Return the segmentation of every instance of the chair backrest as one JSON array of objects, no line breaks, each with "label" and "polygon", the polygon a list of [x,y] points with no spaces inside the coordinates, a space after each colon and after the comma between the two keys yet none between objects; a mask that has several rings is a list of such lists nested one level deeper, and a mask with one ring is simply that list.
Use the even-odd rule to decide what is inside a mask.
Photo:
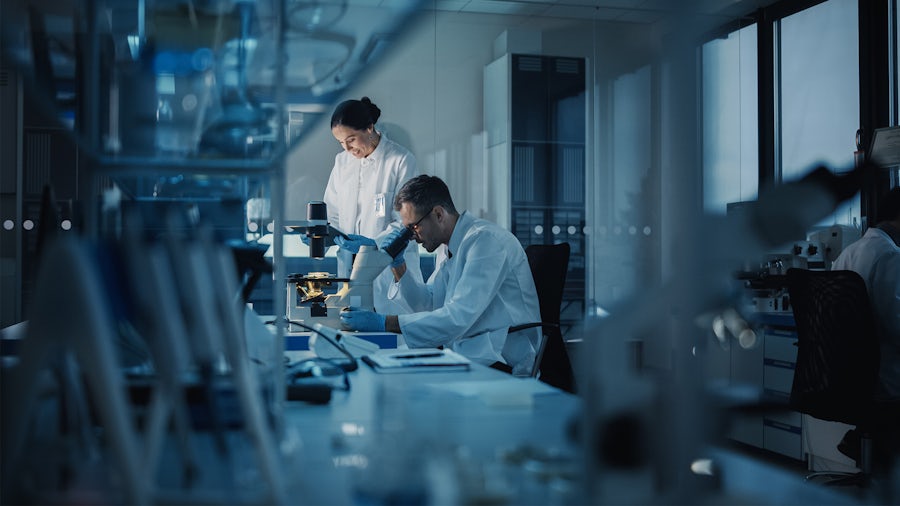
[{"label": "chair backrest", "polygon": [[526,254],[536,287],[540,305],[541,321],[547,323],[559,323],[562,300],[570,253],[570,247],[568,243],[560,243],[552,245],[530,245],[525,248]]},{"label": "chair backrest", "polygon": [[570,392],[575,392],[574,376],[568,353],[559,326],[562,301],[569,260],[570,248],[568,242],[551,245],[529,245],[525,249],[537,291],[543,328],[543,339],[537,362],[541,381]]},{"label": "chair backrest", "polygon": [[798,351],[790,400],[791,406],[797,410],[823,420],[836,421],[857,425],[869,415],[878,380],[880,351],[875,329],[875,320],[864,281],[855,271],[813,271],[801,269],[788,269],[787,284],[798,336]]}]

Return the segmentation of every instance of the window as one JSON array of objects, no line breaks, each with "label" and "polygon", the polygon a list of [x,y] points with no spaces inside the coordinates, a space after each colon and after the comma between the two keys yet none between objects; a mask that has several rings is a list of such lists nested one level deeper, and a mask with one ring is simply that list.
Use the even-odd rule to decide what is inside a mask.
[{"label": "window", "polygon": [[702,91],[703,128],[702,135],[703,191],[704,211],[711,213],[725,214],[727,203],[755,199],[758,191],[757,48],[757,28],[755,24],[730,33],[726,38],[713,40],[702,46]]},{"label": "window", "polygon": [[[799,179],[818,164],[823,163],[834,170],[846,170],[852,168],[856,133],[859,123],[858,5],[856,0],[830,0],[784,18],[776,27],[780,82],[778,86],[779,100],[777,113],[780,120],[778,142],[780,155],[777,160],[782,182]],[[860,212],[859,199],[857,195],[819,225],[841,224],[848,225],[859,223]]]}]

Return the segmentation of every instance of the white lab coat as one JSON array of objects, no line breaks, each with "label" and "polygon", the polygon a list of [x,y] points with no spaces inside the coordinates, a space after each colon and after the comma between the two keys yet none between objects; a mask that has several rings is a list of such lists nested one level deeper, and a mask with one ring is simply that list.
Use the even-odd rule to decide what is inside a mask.
[{"label": "white lab coat", "polygon": [[862,238],[845,248],[832,265],[832,270],[851,270],[859,273],[865,282],[876,317],[876,325],[881,344],[881,357],[880,380],[887,394],[893,397],[900,397],[900,248],[885,231],[873,227],[868,229]]},{"label": "white lab coat", "polygon": [[404,276],[398,284],[401,295],[417,313],[399,315],[399,324],[405,341],[410,348],[446,346],[477,362],[488,365],[500,360],[511,366],[515,375],[527,375],[532,368],[540,334],[538,329],[517,332],[507,337],[509,326],[540,321],[540,310],[535,286],[527,258],[519,240],[508,231],[489,221],[474,218],[464,212],[459,217],[447,248],[450,256],[438,266],[426,284]]},{"label": "white lab coat", "polygon": [[[323,198],[327,207],[329,224],[346,233],[362,235],[374,239],[378,244],[393,222],[400,223],[399,214],[393,210],[394,196],[404,183],[418,174],[415,158],[410,151],[389,139],[383,132],[381,140],[373,152],[367,158],[357,159],[346,151],[338,152]],[[388,300],[387,290],[393,282],[393,274],[388,267],[374,282],[375,311],[390,314],[410,313],[409,308],[403,300]],[[413,278],[422,279],[417,243],[411,242],[405,253],[407,271]],[[352,254],[340,249],[337,254],[338,266],[338,277],[348,277],[352,268]]]}]

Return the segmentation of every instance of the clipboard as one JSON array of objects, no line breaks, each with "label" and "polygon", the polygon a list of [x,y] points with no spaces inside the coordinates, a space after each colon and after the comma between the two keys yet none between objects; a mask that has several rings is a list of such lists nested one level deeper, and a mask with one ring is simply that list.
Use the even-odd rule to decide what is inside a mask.
[{"label": "clipboard", "polygon": [[450,349],[427,348],[428,349],[395,350],[385,351],[364,356],[361,359],[376,372],[381,373],[431,372],[470,371],[471,360]]}]

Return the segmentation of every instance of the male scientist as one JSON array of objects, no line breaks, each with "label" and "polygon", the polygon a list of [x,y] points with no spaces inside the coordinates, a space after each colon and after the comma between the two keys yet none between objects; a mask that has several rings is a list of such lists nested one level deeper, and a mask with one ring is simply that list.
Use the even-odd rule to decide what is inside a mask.
[{"label": "male scientist", "polygon": [[[540,312],[536,290],[526,255],[518,239],[508,231],[495,224],[456,210],[446,185],[439,177],[420,175],[405,183],[395,197],[394,206],[413,238],[430,253],[446,244],[446,254],[426,283],[405,275],[405,264],[392,265],[397,292],[416,312],[399,315],[388,315],[352,308],[342,312],[341,320],[343,328],[360,331],[387,331],[402,334],[409,348],[444,347],[452,349],[474,361],[517,375],[527,375],[533,366],[540,333],[536,328],[507,335],[509,326],[540,321]],[[382,244],[391,244],[404,229],[399,229],[386,237]]]}]

